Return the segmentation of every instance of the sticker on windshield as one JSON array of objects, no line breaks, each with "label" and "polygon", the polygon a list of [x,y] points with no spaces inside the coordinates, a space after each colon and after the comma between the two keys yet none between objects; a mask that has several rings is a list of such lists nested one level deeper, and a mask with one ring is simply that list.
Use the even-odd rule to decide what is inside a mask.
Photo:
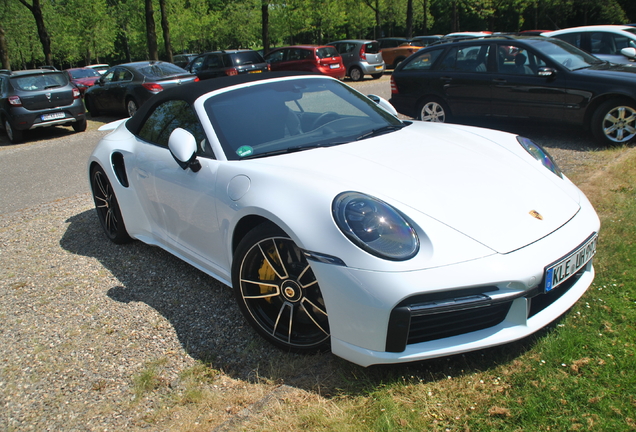
[{"label": "sticker on windshield", "polygon": [[253,152],[253,148],[249,146],[242,146],[236,150],[237,155],[240,157],[245,157],[251,155]]}]

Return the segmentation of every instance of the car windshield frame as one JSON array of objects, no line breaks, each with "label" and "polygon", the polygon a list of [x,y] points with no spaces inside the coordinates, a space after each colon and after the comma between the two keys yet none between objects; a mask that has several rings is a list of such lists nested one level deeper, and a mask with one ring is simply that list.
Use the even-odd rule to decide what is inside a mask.
[{"label": "car windshield frame", "polygon": [[[403,122],[379,107],[376,103],[337,80],[318,78],[298,78],[256,83],[247,87],[232,88],[212,95],[203,102],[203,106],[225,155],[227,160],[238,160],[292,152],[313,148],[340,145],[373,136],[373,132],[380,129],[386,134],[405,126]],[[314,125],[323,115],[325,124]],[[307,111],[310,107],[317,111]]]}]

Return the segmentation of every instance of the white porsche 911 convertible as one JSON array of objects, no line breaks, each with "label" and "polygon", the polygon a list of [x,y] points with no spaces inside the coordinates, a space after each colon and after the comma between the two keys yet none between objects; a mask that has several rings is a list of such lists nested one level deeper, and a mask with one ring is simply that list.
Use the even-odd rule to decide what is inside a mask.
[{"label": "white porsche 911 convertible", "polygon": [[277,346],[297,353],[326,349],[358,365],[407,362],[470,351],[518,340],[546,326],[568,310],[592,283],[599,219],[585,195],[563,175],[547,152],[528,139],[502,132],[466,126],[399,120],[384,99],[366,97],[339,81],[325,76],[269,73],[214,79],[167,89],[143,105],[133,117],[110,125],[113,130],[98,143],[88,163],[90,182],[99,219],[109,239],[118,244],[134,239],[159,246],[233,288],[241,313],[260,335]]}]

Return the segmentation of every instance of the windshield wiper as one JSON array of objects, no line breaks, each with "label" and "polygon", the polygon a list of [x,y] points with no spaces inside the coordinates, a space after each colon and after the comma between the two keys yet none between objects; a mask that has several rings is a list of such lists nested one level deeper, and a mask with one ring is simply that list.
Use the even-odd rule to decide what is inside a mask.
[{"label": "windshield wiper", "polygon": [[394,131],[400,130],[405,127],[409,125],[409,123],[402,123],[398,125],[388,125],[380,128],[374,129],[357,137],[356,140],[360,140],[375,136],[376,136]]}]

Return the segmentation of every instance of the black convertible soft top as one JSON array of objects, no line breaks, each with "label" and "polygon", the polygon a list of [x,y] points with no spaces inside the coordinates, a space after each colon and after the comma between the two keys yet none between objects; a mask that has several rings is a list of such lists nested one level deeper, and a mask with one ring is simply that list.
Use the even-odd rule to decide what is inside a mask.
[{"label": "black convertible soft top", "polygon": [[126,122],[126,126],[129,131],[137,135],[145,121],[146,117],[153,112],[155,107],[168,100],[182,100],[192,105],[197,98],[206,93],[231,86],[277,78],[295,76],[309,76],[316,75],[316,73],[304,72],[267,72],[259,74],[247,74],[209,79],[197,82],[188,83],[180,86],[172,87],[161,92],[151,98],[139,108],[132,118]]}]

